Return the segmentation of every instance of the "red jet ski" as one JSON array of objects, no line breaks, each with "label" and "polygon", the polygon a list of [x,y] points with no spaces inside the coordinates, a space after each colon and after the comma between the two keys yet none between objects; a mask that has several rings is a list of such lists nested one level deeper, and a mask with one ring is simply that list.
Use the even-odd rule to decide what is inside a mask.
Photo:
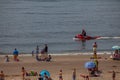
[{"label": "red jet ski", "polygon": [[78,34],[74,36],[76,37],[72,38],[75,40],[79,40],[83,41],[87,40],[91,40],[100,38],[100,36],[94,36],[96,37],[88,36],[89,35],[83,36],[82,34]]}]

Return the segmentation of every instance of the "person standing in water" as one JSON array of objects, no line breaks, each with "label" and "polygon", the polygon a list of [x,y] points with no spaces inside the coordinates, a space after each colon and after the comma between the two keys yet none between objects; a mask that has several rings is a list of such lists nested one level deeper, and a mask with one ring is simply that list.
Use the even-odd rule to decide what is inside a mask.
[{"label": "person standing in water", "polygon": [[49,53],[48,52],[48,47],[46,43],[44,49],[45,54]]}]

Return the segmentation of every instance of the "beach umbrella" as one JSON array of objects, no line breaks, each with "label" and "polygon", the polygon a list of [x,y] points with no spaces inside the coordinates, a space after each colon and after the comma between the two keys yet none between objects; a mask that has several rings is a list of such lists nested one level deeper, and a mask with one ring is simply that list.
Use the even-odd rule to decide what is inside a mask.
[{"label": "beach umbrella", "polygon": [[45,74],[49,77],[50,77],[50,75],[49,71],[46,70],[42,70],[40,73],[40,74],[43,78]]},{"label": "beach umbrella", "polygon": [[85,68],[90,69],[90,68],[94,68],[95,67],[95,63],[91,61],[85,63]]},{"label": "beach umbrella", "polygon": [[113,46],[112,49],[116,50],[120,50],[120,46]]}]

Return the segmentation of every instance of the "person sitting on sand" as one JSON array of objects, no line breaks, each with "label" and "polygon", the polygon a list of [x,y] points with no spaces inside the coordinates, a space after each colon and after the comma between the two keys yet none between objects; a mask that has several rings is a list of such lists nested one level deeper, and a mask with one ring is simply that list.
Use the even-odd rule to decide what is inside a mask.
[{"label": "person sitting on sand", "polygon": [[3,72],[4,71],[1,71],[0,76],[0,80],[5,80],[5,76]]},{"label": "person sitting on sand", "polygon": [[44,75],[44,80],[48,80],[49,78],[45,72]]},{"label": "person sitting on sand", "polygon": [[49,76],[46,75],[48,74],[44,73],[44,79],[42,80],[51,80],[53,79]]},{"label": "person sitting on sand", "polygon": [[85,80],[89,80],[89,76],[87,75],[81,74],[79,75],[85,79]]},{"label": "person sitting on sand", "polygon": [[40,73],[39,76],[38,80],[43,80],[43,78]]},{"label": "person sitting on sand", "polygon": [[51,55],[48,55],[47,59],[46,57],[46,61],[49,61],[47,62],[51,61],[52,58]]},{"label": "person sitting on sand", "polygon": [[91,69],[90,73],[90,77],[98,77],[99,75],[95,69]]}]

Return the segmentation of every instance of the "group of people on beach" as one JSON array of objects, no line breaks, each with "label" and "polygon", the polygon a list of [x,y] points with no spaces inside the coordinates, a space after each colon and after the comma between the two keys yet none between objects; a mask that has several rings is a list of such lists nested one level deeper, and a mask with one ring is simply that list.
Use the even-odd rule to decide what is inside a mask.
[{"label": "group of people on beach", "polygon": [[[36,51],[36,60],[39,61],[51,61],[52,58],[50,54],[48,54],[48,47],[46,43],[45,46],[41,51],[39,51],[39,46],[37,44]],[[40,56],[39,54],[40,53]]]},{"label": "group of people on beach", "polygon": [[[25,80],[25,77],[28,76],[39,76],[38,79],[39,80],[53,80],[49,75],[48,77],[47,73],[44,73],[44,76],[40,74],[39,74],[36,72],[34,72],[34,75],[28,75],[28,73],[23,66],[21,71],[22,73],[22,80]],[[58,79],[60,80],[64,80],[63,77],[63,73],[62,69],[60,69],[59,73],[58,76],[59,74]],[[76,80],[76,68],[74,68],[73,71],[72,76],[72,80]]]},{"label": "group of people on beach", "polygon": [[[18,58],[19,52],[16,47],[13,52],[13,60],[18,62],[20,60]],[[9,56],[7,55],[5,55],[5,62],[9,62],[10,60]]]},{"label": "group of people on beach", "polygon": [[[86,80],[89,80],[89,77],[99,77],[99,75],[95,73],[97,72],[98,73],[99,72],[98,65],[99,63],[97,59],[98,59],[97,52],[97,48],[98,46],[96,42],[94,42],[93,47],[93,54],[94,52],[93,58],[96,66],[94,68],[88,69],[89,73],[88,75],[79,75],[82,77]],[[51,55],[48,54],[48,47],[46,43],[45,46],[41,51],[39,51],[39,47],[37,44],[36,49],[36,51],[35,54],[33,50],[32,52],[32,56],[36,55],[35,56],[37,61],[50,61],[52,59]],[[39,80],[51,80],[53,79],[45,74],[47,73],[45,73],[43,78],[42,75],[37,73],[38,72],[33,71],[29,72],[26,71],[24,67],[23,66],[21,70],[22,74],[22,79],[25,80],[25,76],[39,76],[38,79]],[[19,61],[18,57],[19,53],[19,52],[16,47],[13,52],[13,57],[14,61]],[[76,68],[74,68],[73,71],[72,76],[72,80],[76,80]],[[59,80],[64,80],[63,77],[63,73],[62,69],[60,69],[59,74]],[[4,71],[1,71],[0,76],[0,80],[5,80],[5,76],[3,72]],[[112,79],[115,80],[116,75],[115,71],[110,72],[112,73]],[[9,62],[9,57],[7,54],[5,57],[5,61],[8,62]],[[86,36],[86,32],[83,28],[82,33],[83,34],[81,35]],[[115,57],[117,55],[118,57],[117,53],[118,55],[118,51],[117,50],[115,51],[116,53]]]},{"label": "group of people on beach", "polygon": [[[30,78],[26,78],[26,76],[36,76],[38,77],[37,80],[54,80],[52,78],[45,73],[44,74],[44,75],[39,74],[36,72],[35,71],[27,72],[25,68],[23,67],[22,66],[21,71],[22,80],[32,80]],[[63,72],[61,68],[58,75],[58,80],[64,80],[63,76]],[[74,68],[72,74],[72,80],[77,80],[76,72],[76,68]],[[90,80],[89,77],[93,77],[93,76],[89,75],[81,74],[79,75],[85,79],[83,80]],[[5,80],[5,75],[3,71],[1,69],[0,76],[0,80]],[[112,73],[112,80],[115,80],[116,76],[116,72],[114,70],[109,72],[110,73]],[[91,74],[94,74],[94,72],[92,72],[93,70],[91,72]],[[98,77],[99,76],[95,76],[94,77]],[[28,74],[29,74],[30,75],[28,75]]]},{"label": "group of people on beach", "polygon": [[[51,61],[52,58],[50,54],[48,54],[48,47],[46,43],[45,46],[40,52],[39,50],[39,46],[37,45],[36,49],[36,53],[33,52],[35,51],[32,51],[32,56],[36,55],[35,56],[37,61]],[[13,52],[13,60],[17,62],[19,61],[18,55],[19,57],[19,52],[16,47]],[[10,60],[8,55],[5,55],[5,62],[9,62]]]},{"label": "group of people on beach", "polygon": [[110,55],[112,56],[113,60],[120,60],[120,50],[115,50],[113,54],[114,55]]}]

